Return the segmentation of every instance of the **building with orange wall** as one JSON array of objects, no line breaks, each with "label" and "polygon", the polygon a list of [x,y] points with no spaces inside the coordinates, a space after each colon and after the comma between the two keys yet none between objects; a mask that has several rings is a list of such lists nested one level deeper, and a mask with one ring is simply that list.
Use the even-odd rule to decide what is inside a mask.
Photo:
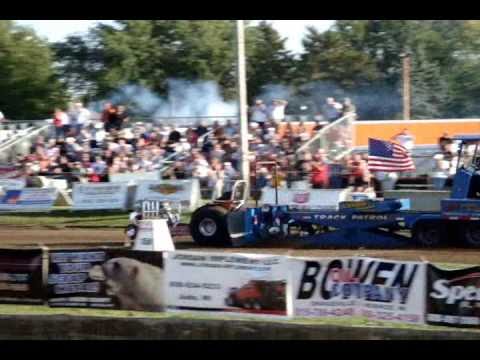
[{"label": "building with orange wall", "polygon": [[[374,121],[354,121],[354,141],[355,147],[364,147],[368,146],[368,138],[375,138],[385,140],[389,140],[396,135],[400,133],[403,129],[407,129],[415,138],[415,146],[421,145],[425,146],[437,144],[440,137],[445,133],[451,136],[461,134],[480,134],[480,119],[444,119],[440,120],[396,120]],[[284,135],[288,127],[295,132],[298,127],[300,122],[284,122],[279,125],[278,132],[280,136]],[[315,122],[304,122],[304,126],[313,137],[314,133]]]},{"label": "building with orange wall", "polygon": [[404,120],[382,121],[357,121],[354,123],[355,139],[355,147],[364,147],[368,146],[368,138],[375,138],[385,140],[389,140],[404,129],[408,129],[411,134],[415,137],[415,145],[436,145],[440,137],[445,133],[451,136],[461,134],[480,134],[480,119],[447,119],[445,120]]}]

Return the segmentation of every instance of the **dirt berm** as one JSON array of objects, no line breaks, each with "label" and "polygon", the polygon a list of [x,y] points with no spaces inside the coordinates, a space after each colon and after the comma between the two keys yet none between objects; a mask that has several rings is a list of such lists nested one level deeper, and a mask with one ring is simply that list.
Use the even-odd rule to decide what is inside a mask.
[{"label": "dirt berm", "polygon": [[122,340],[135,339],[158,340],[179,340],[183,339],[196,340],[332,340],[452,340],[460,339],[480,340],[480,331],[459,331],[459,329],[426,330],[373,327],[354,327],[327,325],[310,325],[269,321],[251,321],[239,320],[233,321],[206,319],[164,319],[91,317],[56,315],[1,315],[0,320],[0,339],[11,340],[25,340],[29,339],[42,340],[75,340],[79,339],[92,340]]}]

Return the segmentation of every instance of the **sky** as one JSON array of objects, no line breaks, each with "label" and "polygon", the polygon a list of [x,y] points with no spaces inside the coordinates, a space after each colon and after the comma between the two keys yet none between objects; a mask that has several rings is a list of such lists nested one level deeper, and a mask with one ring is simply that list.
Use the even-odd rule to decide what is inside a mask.
[{"label": "sky", "polygon": [[[88,28],[94,25],[98,22],[111,23],[111,20],[16,20],[19,24],[33,27],[40,36],[45,37],[50,41],[60,41],[70,34],[87,32]],[[334,22],[334,20],[266,20],[271,23],[283,37],[287,38],[286,47],[295,53],[301,53],[303,48],[301,42],[302,37],[305,33],[306,26],[313,26],[322,31],[327,30]]]}]

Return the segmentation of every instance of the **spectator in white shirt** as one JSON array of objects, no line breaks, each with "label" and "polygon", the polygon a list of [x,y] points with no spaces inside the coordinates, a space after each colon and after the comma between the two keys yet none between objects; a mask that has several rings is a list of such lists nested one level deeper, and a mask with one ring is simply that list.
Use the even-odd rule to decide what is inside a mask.
[{"label": "spectator in white shirt", "polygon": [[187,139],[183,138],[179,142],[175,144],[175,152],[179,153],[188,152],[190,151],[192,147],[190,143],[188,143]]},{"label": "spectator in white shirt", "polygon": [[210,171],[210,167],[209,164],[203,156],[204,155],[198,154],[200,153],[195,153],[193,156],[193,161],[191,165],[190,166],[191,171],[194,178],[198,178],[200,180],[201,186],[207,186],[208,184],[208,176]]},{"label": "spectator in white shirt", "polygon": [[230,192],[232,189],[234,181],[238,179],[238,172],[233,168],[232,163],[228,162],[224,162],[224,192]]},{"label": "spectator in white shirt", "polygon": [[3,113],[0,111],[0,122],[5,122],[6,120]]},{"label": "spectator in white shirt", "polygon": [[273,100],[273,105],[271,115],[271,119],[277,124],[285,120],[285,109],[288,103],[287,101],[283,100]]},{"label": "spectator in white shirt", "polygon": [[220,197],[222,193],[224,177],[224,170],[222,169],[222,165],[220,161],[214,160],[211,165],[211,170],[209,171],[208,182],[208,187],[213,189],[212,199],[216,199]]},{"label": "spectator in white shirt", "polygon": [[415,139],[413,135],[411,134],[407,128],[405,128],[398,134],[394,136],[392,140],[396,141],[398,143],[404,147],[410,152],[413,148],[415,144],[414,143]]},{"label": "spectator in white shirt", "polygon": [[76,119],[76,125],[75,123],[76,128],[75,130],[77,134],[79,134],[83,127],[89,126],[90,124],[90,111],[84,107],[82,103],[78,102],[74,104],[74,111]]}]

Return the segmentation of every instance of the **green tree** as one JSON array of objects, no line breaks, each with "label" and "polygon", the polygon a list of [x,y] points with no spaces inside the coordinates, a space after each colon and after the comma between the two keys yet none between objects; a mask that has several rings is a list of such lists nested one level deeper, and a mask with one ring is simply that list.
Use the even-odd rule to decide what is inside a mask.
[{"label": "green tree", "polygon": [[88,102],[91,98],[92,94],[95,94],[97,90],[97,82],[98,75],[103,69],[103,52],[97,47],[92,45],[88,38],[77,36],[69,36],[66,40],[52,44],[52,48],[55,54],[56,59],[61,59],[56,68],[60,78],[67,88],[72,96],[82,99]]},{"label": "green tree", "polygon": [[263,87],[270,84],[281,85],[288,85],[294,80],[295,74],[295,60],[290,51],[286,50],[285,44],[286,39],[281,37],[279,33],[269,23],[262,21],[256,26],[251,26],[247,28],[246,40],[247,44],[247,73],[249,98],[252,99],[256,96],[261,95]]},{"label": "green tree", "polygon": [[0,20],[0,108],[7,118],[14,119],[34,119],[45,118],[52,113],[55,106],[65,106],[66,97],[62,85],[58,80],[53,68],[53,57],[47,42],[37,37],[31,29],[16,25],[13,21]]},{"label": "green tree", "polygon": [[[211,21],[159,20],[121,20],[112,25],[104,25],[100,24],[91,30],[87,38],[70,37],[65,41],[55,44],[54,48],[62,75],[72,91],[84,94],[90,93],[94,98],[100,99],[122,86],[128,84],[140,85],[164,96],[168,90],[167,79],[174,78],[188,81],[209,80],[218,83],[227,99],[233,98],[236,93],[236,53],[235,22],[216,20]],[[248,25],[246,29],[246,48],[248,63],[248,93],[250,98],[260,94],[263,85],[286,83],[291,79],[295,65],[293,57],[285,48],[285,40],[268,24],[263,22],[256,26]]]},{"label": "green tree", "polygon": [[97,85],[97,96],[103,96],[122,85],[133,83],[147,87],[161,94],[167,91],[166,79],[171,78],[180,78],[186,80],[212,80],[217,82],[225,88],[234,87],[233,66],[233,48],[232,44],[233,36],[233,25],[227,21],[177,21],[155,20],[123,20],[112,26],[103,25],[93,30],[92,36],[96,38],[100,48],[103,53],[101,57],[103,63],[99,72],[95,74]]},{"label": "green tree", "polygon": [[303,40],[305,51],[302,57],[300,67],[303,81],[330,81],[342,87],[350,88],[374,81],[380,76],[374,62],[366,52],[356,49],[354,45],[343,37],[338,31],[331,30],[321,33],[313,27],[308,27],[306,36]]},{"label": "green tree", "polygon": [[[394,98],[396,103],[400,103],[401,97],[402,63],[401,54],[409,50],[412,54],[414,69],[412,73],[413,109],[413,116],[423,118],[455,116],[452,112],[457,111],[468,99],[469,103],[465,108],[471,107],[476,93],[475,81],[468,81],[467,91],[472,90],[471,95],[464,95],[457,80],[465,78],[466,74],[474,75],[472,69],[477,68],[480,32],[478,22],[461,20],[338,20],[328,32],[320,34],[310,31],[304,40],[306,52],[301,70],[314,79],[328,80],[345,89],[355,89],[350,96],[361,98],[363,103],[368,100],[369,89],[390,89],[388,98]],[[382,106],[377,106],[378,111],[372,108],[373,112],[386,114]],[[388,116],[396,117],[397,110]],[[378,118],[373,113],[369,118]],[[391,106],[392,111],[398,106]],[[480,81],[480,76],[474,77]]]},{"label": "green tree", "polygon": [[448,101],[448,86],[446,78],[441,75],[439,65],[427,58],[425,49],[421,47],[415,51],[415,56],[412,60],[412,78],[411,85],[412,89],[411,94],[412,118],[417,119],[429,119],[442,117],[443,113],[443,109]]},{"label": "green tree", "polygon": [[480,105],[478,101],[480,93],[480,21],[476,20],[470,20],[468,21],[462,21],[461,31],[457,31],[455,36],[450,35],[451,41],[458,43],[454,53],[454,60],[450,66],[446,76],[448,80],[449,88],[449,100],[445,110],[447,117],[453,118],[472,117],[480,117]]}]

